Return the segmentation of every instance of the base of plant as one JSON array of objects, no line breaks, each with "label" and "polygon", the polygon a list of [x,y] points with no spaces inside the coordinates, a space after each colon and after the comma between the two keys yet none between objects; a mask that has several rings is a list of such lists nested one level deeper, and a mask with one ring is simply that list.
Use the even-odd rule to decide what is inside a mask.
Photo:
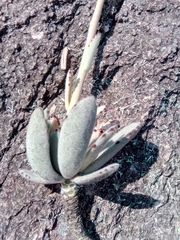
[{"label": "base of plant", "polygon": [[83,225],[82,220],[79,209],[79,204],[78,193],[80,189],[80,187],[73,183],[69,181],[65,181],[62,185],[61,183],[61,194],[65,211],[66,213],[66,220],[70,228],[72,239],[77,240],[91,240],[93,239],[89,237],[86,232]]}]

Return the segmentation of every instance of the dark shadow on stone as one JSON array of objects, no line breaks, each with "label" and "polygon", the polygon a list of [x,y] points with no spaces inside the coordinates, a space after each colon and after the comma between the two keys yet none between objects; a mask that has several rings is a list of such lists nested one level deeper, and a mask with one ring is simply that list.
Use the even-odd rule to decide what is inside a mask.
[{"label": "dark shadow on stone", "polygon": [[[140,199],[140,195],[128,194],[128,199],[124,198],[127,194],[123,193],[122,192],[128,184],[137,181],[148,173],[152,165],[156,162],[158,155],[158,148],[154,144],[144,141],[142,138],[138,137],[134,139],[134,140],[124,147],[120,154],[116,155],[114,158],[120,165],[119,171],[114,174],[113,177],[109,177],[109,178],[99,183],[95,184],[94,189],[94,193],[104,199],[117,203],[119,203],[125,206],[133,206],[136,199]],[[141,206],[147,206],[144,208],[153,207],[153,198],[146,196],[142,196],[141,199],[144,203],[142,202]],[[154,204],[156,201],[154,198]],[[138,206],[138,204],[135,205]]]},{"label": "dark shadow on stone", "polygon": [[61,190],[61,184],[46,184],[48,185],[44,185],[53,192],[60,194]]},{"label": "dark shadow on stone", "polygon": [[172,95],[175,95],[180,94],[180,89],[176,89],[172,90],[168,91],[168,90],[164,92],[164,96],[161,100],[161,101],[157,110],[154,114],[155,116],[159,116],[161,115],[166,116],[168,112],[168,107],[171,108],[177,103],[177,98],[173,99],[175,100],[171,102],[170,99]]},{"label": "dark shadow on stone", "polygon": [[122,193],[121,193],[117,196],[116,204],[117,203],[121,204],[121,206],[125,206],[134,209],[138,209],[151,208],[155,206],[159,203],[159,201],[149,196],[148,196],[141,194]]},{"label": "dark shadow on stone", "polygon": [[82,221],[84,225],[85,230],[88,236],[93,240],[100,240],[100,238],[96,230],[95,224],[91,221],[90,216],[91,209],[94,201],[94,196],[92,195],[86,194],[85,187],[81,187],[79,191],[79,208],[82,219]]},{"label": "dark shadow on stone", "polygon": [[80,198],[80,202],[81,214],[83,222],[85,227],[93,238],[92,239],[96,240],[100,239],[96,231],[94,223],[90,220],[90,214],[93,203],[94,197],[95,195],[99,196],[103,199],[119,204],[120,204],[120,208],[124,206],[134,209],[138,209],[151,208],[157,205],[159,201],[149,196],[141,194],[124,193],[122,192],[128,184],[134,182],[142,177],[147,174],[153,164],[157,161],[158,153],[159,152],[157,146],[152,143],[144,141],[141,136],[142,130],[134,140],[133,140],[121,150],[121,153],[119,153],[111,160],[114,162],[118,162],[120,165],[120,169],[112,176],[100,182],[85,187]]}]

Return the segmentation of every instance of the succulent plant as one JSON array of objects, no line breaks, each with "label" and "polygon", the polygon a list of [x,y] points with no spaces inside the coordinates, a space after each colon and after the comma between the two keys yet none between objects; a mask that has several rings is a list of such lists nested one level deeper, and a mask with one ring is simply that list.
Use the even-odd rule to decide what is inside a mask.
[{"label": "succulent plant", "polygon": [[[101,37],[100,33],[96,34],[97,28],[103,5],[104,0],[97,0],[96,7],[91,21],[85,46],[79,69],[74,86],[73,85],[73,72],[70,68],[66,76],[65,96],[65,107],[67,111],[67,116],[60,130],[60,120],[55,116],[49,117],[46,111],[39,107],[35,109],[31,116],[27,129],[26,142],[27,160],[33,171],[24,169],[18,169],[21,176],[29,180],[42,184],[61,184],[61,192],[64,205],[66,209],[66,213],[67,221],[71,227],[71,232],[74,239],[82,240],[91,239],[87,235],[83,228],[81,217],[78,211],[78,195],[79,185],[85,185],[100,181],[108,177],[118,170],[119,164],[113,163],[103,167],[106,163],[130,141],[139,131],[142,125],[142,121],[132,123],[120,130],[118,121],[110,121],[102,125],[96,126],[96,118],[103,110],[105,106],[96,107],[96,102],[93,96],[87,97],[79,101],[84,80],[90,68]],[[61,68],[65,70],[68,51],[67,46],[63,52],[61,64]],[[71,92],[74,87],[74,93]]]},{"label": "succulent plant", "polygon": [[21,175],[27,179],[38,183],[51,184],[61,183],[66,181],[81,185],[82,184],[88,184],[102,180],[106,178],[118,170],[120,164],[114,163],[102,168],[101,167],[106,163],[130,141],[137,133],[141,127],[141,122],[132,123],[118,132],[116,132],[118,128],[117,123],[113,125],[114,124],[109,123],[99,127],[98,126],[94,127],[96,119],[96,113],[97,111],[95,98],[93,96],[89,96],[78,102],[71,110],[67,116],[62,126],[61,130],[58,130],[58,120],[53,117],[50,122],[46,119],[42,108],[36,108],[30,119],[27,131],[26,142],[26,148],[28,161],[33,171],[22,169],[19,170]]},{"label": "succulent plant", "polygon": [[77,195],[78,185],[88,184],[103,180],[111,175],[119,169],[119,163],[113,163],[104,167],[102,166],[105,164],[131,140],[138,132],[142,126],[141,122],[132,123],[118,132],[118,123],[114,121],[110,121],[102,126],[95,126],[97,110],[95,98],[92,96],[88,96],[77,103],[69,112],[60,130],[59,129],[59,122],[57,118],[53,116],[50,121],[42,109],[42,108],[35,109],[31,116],[27,130],[26,143],[26,148],[28,161],[33,171],[22,169],[18,170],[22,177],[35,182],[43,184],[52,184],[61,183],[62,185],[61,191],[64,199],[67,201]]}]

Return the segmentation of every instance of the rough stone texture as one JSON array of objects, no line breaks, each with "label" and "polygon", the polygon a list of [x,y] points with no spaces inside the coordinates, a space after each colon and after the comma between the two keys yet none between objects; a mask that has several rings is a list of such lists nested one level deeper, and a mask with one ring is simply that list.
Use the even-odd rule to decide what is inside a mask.
[{"label": "rough stone texture", "polygon": [[[119,119],[123,126],[141,117],[144,113],[149,112],[148,122],[136,138],[123,149],[113,160],[120,163],[121,167],[119,171],[110,178],[97,184],[86,187],[80,198],[82,215],[86,229],[93,235],[92,239],[121,240],[155,240],[168,239],[175,240],[180,239],[180,105],[180,4],[179,0],[152,1],[148,0],[140,1],[132,0],[118,1],[106,1],[101,21],[100,29],[102,33],[102,38],[95,65],[85,82],[83,94],[91,92],[96,95],[98,104],[107,104],[108,111],[103,118],[110,119]],[[18,168],[27,165],[25,150],[25,139],[26,127],[33,108],[38,105],[44,107],[56,104],[57,115],[62,119],[65,113],[64,104],[64,84],[65,72],[60,70],[59,64],[61,51],[64,46],[68,46],[70,50],[69,62],[76,72],[86,37],[88,26],[96,1],[68,1],[48,0],[44,1],[20,0],[1,0],[0,5],[0,151],[0,235],[3,240],[52,239],[71,240],[70,230],[65,221],[65,213],[61,203],[60,186],[44,186],[31,183],[21,178],[17,172]]]}]

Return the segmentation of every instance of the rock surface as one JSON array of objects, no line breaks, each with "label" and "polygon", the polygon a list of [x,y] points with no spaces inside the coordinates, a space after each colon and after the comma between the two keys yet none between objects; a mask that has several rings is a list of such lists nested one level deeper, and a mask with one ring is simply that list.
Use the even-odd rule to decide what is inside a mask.
[{"label": "rock surface", "polygon": [[[145,113],[149,112],[146,125],[134,140],[125,147],[112,161],[120,163],[121,167],[118,172],[106,180],[86,187],[80,196],[82,216],[86,230],[92,234],[92,239],[121,240],[143,240],[180,239],[180,118],[180,4],[179,0],[151,1],[138,1],[134,0],[118,1],[106,1],[101,19],[100,30],[102,34],[102,39],[97,54],[96,61],[84,85],[83,96],[91,92],[97,97],[97,105],[106,104],[108,110],[103,119],[119,119],[122,127],[136,119],[140,119]],[[61,202],[60,185],[48,186],[38,185],[27,181],[18,175],[18,168],[27,166],[25,150],[25,139],[26,129],[32,109],[37,106],[46,107],[56,106],[56,113],[62,120],[65,115],[64,102],[64,84],[65,72],[60,69],[60,57],[63,47],[67,46],[70,50],[69,63],[74,69],[75,73],[78,68],[89,24],[95,5],[95,0],[89,1],[82,1],[74,0],[68,1],[48,0],[44,1],[20,0],[1,0],[0,7],[0,156],[0,237],[4,240],[21,240],[52,239],[71,240],[70,230],[65,221],[65,213]]]}]

